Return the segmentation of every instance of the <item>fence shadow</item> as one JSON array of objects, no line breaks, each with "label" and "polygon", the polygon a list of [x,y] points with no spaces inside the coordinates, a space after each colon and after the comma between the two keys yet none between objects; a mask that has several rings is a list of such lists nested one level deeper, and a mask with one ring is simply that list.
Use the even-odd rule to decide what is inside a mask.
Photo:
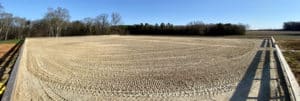
[{"label": "fence shadow", "polygon": [[[263,65],[261,77],[260,86],[259,92],[257,100],[268,101],[270,100],[270,95],[271,97],[270,92],[271,91],[270,84],[271,80],[270,67],[270,50],[266,50],[264,61],[264,65]],[[269,48],[270,46],[269,41],[267,45]]]},{"label": "fence shadow", "polygon": [[[250,65],[247,70],[242,79],[238,84],[235,91],[230,99],[230,101],[238,101],[255,100],[264,101],[275,100],[288,101],[290,100],[288,96],[289,94],[284,78],[284,76],[282,70],[276,51],[271,50],[269,49],[274,48],[274,46],[271,41],[270,39],[264,39],[261,44],[260,47],[265,49],[261,50],[257,51],[257,52]],[[258,91],[258,95],[256,96],[249,95],[252,87],[255,80],[259,80],[259,89],[254,89],[254,90]],[[272,87],[277,87],[275,88],[279,91],[273,92],[274,91],[271,92],[271,86],[275,81],[271,80],[276,80],[277,85]],[[257,70],[261,70],[261,74],[260,78],[255,78]],[[272,74],[277,72],[278,76],[271,78],[271,73],[271,69],[276,69],[276,71],[272,70]],[[263,66],[258,64],[261,62],[262,54],[265,53],[263,63],[264,61]],[[278,68],[270,68],[274,66],[274,65]],[[271,66],[271,63],[275,63],[275,64]],[[271,54],[273,54],[273,57],[271,57]],[[274,58],[274,60],[270,59]],[[257,72],[260,73],[260,71]]]},{"label": "fence shadow", "polygon": [[230,101],[245,101],[247,99],[250,92],[251,87],[255,78],[256,70],[258,67],[260,60],[263,51],[261,50],[259,50],[256,54],[251,63],[242,79],[239,83],[234,93],[230,99]]},{"label": "fence shadow", "polygon": [[265,47],[266,38],[265,40],[264,38],[260,46],[261,48]]}]

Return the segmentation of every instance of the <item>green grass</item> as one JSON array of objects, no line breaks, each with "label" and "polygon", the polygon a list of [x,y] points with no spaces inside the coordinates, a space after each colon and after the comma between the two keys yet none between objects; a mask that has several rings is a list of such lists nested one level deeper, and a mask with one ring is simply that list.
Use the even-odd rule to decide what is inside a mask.
[{"label": "green grass", "polygon": [[4,40],[0,41],[0,44],[6,44],[13,43],[17,43],[21,40],[17,39],[12,39],[14,40]]}]

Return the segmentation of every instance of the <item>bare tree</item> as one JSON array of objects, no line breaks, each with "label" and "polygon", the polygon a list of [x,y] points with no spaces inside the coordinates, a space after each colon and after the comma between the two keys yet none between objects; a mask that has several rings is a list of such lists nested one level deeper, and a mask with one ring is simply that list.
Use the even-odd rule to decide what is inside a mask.
[{"label": "bare tree", "polygon": [[27,20],[24,18],[18,17],[14,17],[13,20],[13,22],[15,30],[16,38],[20,39],[24,38],[24,36],[26,28],[30,27],[29,26],[28,24],[29,24]]},{"label": "bare tree", "polygon": [[98,16],[95,18],[95,20],[96,32],[98,33],[105,34],[109,31],[108,30],[110,24],[108,20],[108,14],[102,14]]},{"label": "bare tree", "polygon": [[49,29],[48,34],[49,32],[49,36],[56,36],[56,37],[60,36],[63,29],[69,20],[70,18],[69,12],[68,10],[64,8],[59,7],[55,9],[49,8],[48,11],[45,16],[44,19],[47,21]]},{"label": "bare tree", "polygon": [[29,29],[30,27],[30,34],[29,32],[27,36],[31,37],[32,36],[41,36],[39,37],[44,36],[49,36],[49,33],[48,35],[46,34],[50,32],[49,31],[48,22],[44,19],[39,19],[41,20],[35,20],[30,22]]},{"label": "bare tree", "polygon": [[89,34],[94,33],[95,33],[94,29],[94,25],[95,21],[93,18],[87,17],[88,18],[84,18],[83,21],[86,26],[87,30],[88,28],[88,33],[91,33]]},{"label": "bare tree", "polygon": [[0,39],[1,39],[7,40],[9,38],[10,34],[14,32],[15,26],[16,22],[15,24],[13,14],[5,12],[4,9],[4,8],[0,3]]},{"label": "bare tree", "polygon": [[0,28],[1,40],[4,36],[4,40],[7,40],[8,38],[9,32],[11,31],[12,25],[11,27],[13,19],[13,15],[10,13],[3,12],[1,13],[0,14]]},{"label": "bare tree", "polygon": [[112,12],[111,19],[111,23],[113,26],[121,24],[121,19],[122,21],[121,15],[118,13],[114,12],[113,14]]}]

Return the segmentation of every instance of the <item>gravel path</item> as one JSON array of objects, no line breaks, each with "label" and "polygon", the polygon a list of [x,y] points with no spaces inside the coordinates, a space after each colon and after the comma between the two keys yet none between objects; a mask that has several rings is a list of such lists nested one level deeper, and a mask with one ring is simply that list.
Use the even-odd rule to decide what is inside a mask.
[{"label": "gravel path", "polygon": [[198,99],[207,100],[229,100],[236,90],[248,69],[255,55],[260,49],[262,41],[254,39],[235,39],[213,38],[168,37],[130,36],[89,36],[87,37],[42,38],[31,38],[26,40],[24,49],[20,64],[15,91],[16,92],[13,96],[13,101],[34,100],[111,100],[161,100],[165,99],[174,100],[194,100]]}]

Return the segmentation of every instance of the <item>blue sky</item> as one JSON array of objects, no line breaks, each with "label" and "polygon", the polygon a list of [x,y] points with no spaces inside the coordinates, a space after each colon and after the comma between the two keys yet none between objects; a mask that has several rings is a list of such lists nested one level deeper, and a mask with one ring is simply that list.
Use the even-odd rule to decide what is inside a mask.
[{"label": "blue sky", "polygon": [[71,20],[80,20],[86,17],[94,17],[100,14],[105,13],[117,12],[121,14],[124,24],[134,24],[144,22],[153,23],[169,22],[178,25],[184,25],[191,21],[202,21],[205,23],[216,23],[220,22],[225,23],[242,23],[250,25],[251,29],[277,28],[281,28],[284,21],[300,21],[300,0],[0,0],[0,2],[4,7],[6,11],[12,13],[17,16],[25,17],[32,20],[38,19],[42,18],[49,7],[55,8],[60,7],[67,8],[69,11],[71,16]]}]

